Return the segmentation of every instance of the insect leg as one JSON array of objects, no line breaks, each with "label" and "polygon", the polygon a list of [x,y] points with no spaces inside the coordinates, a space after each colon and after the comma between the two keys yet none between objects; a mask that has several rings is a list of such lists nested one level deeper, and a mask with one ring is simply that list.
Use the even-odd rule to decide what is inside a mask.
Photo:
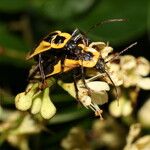
[{"label": "insect leg", "polygon": [[30,70],[30,72],[28,76],[28,79],[29,81],[33,79],[35,74],[37,73],[39,66],[39,65],[38,63],[35,67],[34,65],[34,68]]},{"label": "insect leg", "polygon": [[72,36],[72,37],[80,33],[79,29],[77,28],[73,31]]},{"label": "insect leg", "polygon": [[79,92],[77,85],[77,78],[75,70],[73,72],[73,78],[75,90],[76,96],[76,98],[79,102],[80,100],[79,99],[78,90]]},{"label": "insect leg", "polygon": [[84,85],[84,86],[88,91],[89,97],[91,95],[91,91],[87,84],[85,80],[85,73],[83,65],[82,64],[80,68],[81,70],[81,75],[82,81]]},{"label": "insect leg", "polygon": [[61,59],[61,73],[65,72],[64,71],[64,64],[65,60],[67,57],[67,55],[63,55]]},{"label": "insect leg", "polygon": [[45,79],[45,76],[42,64],[42,58],[40,53],[39,56],[39,62],[38,66],[39,64],[39,68],[41,75],[42,81],[46,80]]},{"label": "insect leg", "polygon": [[46,84],[45,77],[46,79],[45,75],[42,63],[43,60],[42,59],[41,54],[39,54],[39,64],[38,64],[41,75],[42,80],[42,84],[41,89],[45,88],[46,86],[47,88],[47,82]]},{"label": "insect leg", "polygon": [[88,45],[89,41],[85,35],[85,33],[81,32],[78,28],[74,30],[72,34],[72,39],[76,44],[78,40],[81,39],[83,42],[84,40],[83,44]]},{"label": "insect leg", "polygon": [[89,39],[87,38],[85,33],[77,28],[73,31],[72,36],[73,38],[74,36],[74,41],[78,41],[80,39],[85,41],[84,44],[85,42],[87,46],[89,42]]},{"label": "insect leg", "polygon": [[[116,99],[119,100],[119,97],[117,88],[115,84],[111,78],[108,72],[105,70],[105,72],[109,79],[113,85],[116,93]],[[118,102],[118,104],[119,104],[119,103]]]}]

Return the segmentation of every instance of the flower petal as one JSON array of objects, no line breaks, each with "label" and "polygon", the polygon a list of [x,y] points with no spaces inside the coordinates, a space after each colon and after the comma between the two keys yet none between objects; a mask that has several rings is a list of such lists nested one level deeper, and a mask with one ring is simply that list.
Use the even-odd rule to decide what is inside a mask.
[{"label": "flower petal", "polygon": [[126,101],[123,107],[122,111],[122,115],[126,117],[127,116],[128,116],[132,113],[133,109],[131,103],[131,101]]},{"label": "flower petal", "polygon": [[87,109],[89,105],[90,107],[91,103],[91,97],[90,97],[86,95],[82,97],[81,100],[80,100],[83,105],[84,105]]},{"label": "flower petal", "polygon": [[75,90],[74,83],[65,83],[60,80],[59,79],[57,83],[65,90],[73,97],[77,97],[76,96]]},{"label": "flower petal", "polygon": [[105,59],[108,55],[110,53],[113,51],[113,48],[109,46],[105,46],[107,47],[103,48],[101,54],[103,59],[104,58]]},{"label": "flower petal", "polygon": [[120,117],[122,114],[123,104],[124,106],[125,102],[124,98],[120,98],[119,101],[119,107],[116,102],[117,101],[112,101],[110,105],[109,106],[109,111],[112,116],[116,117]]},{"label": "flower petal", "polygon": [[140,110],[139,110],[138,114],[138,118],[140,122],[142,125],[143,126],[147,128],[150,128],[150,97],[144,104]]},{"label": "flower petal", "polygon": [[121,56],[121,60],[120,65],[121,63],[121,68],[124,70],[130,70],[135,68],[136,66],[136,60],[134,56],[130,55],[124,55],[126,56]]},{"label": "flower petal", "polygon": [[95,92],[105,91],[109,91],[110,89],[109,85],[105,82],[101,81],[94,81],[90,82],[87,82],[88,87]]},{"label": "flower petal", "polygon": [[106,91],[102,91],[100,92],[96,93],[98,92],[92,92],[91,94],[92,102],[97,103],[95,104],[101,105],[108,102],[108,95]]},{"label": "flower petal", "polygon": [[136,71],[137,73],[142,76],[147,76],[150,72],[150,64],[148,60],[143,57],[139,57],[138,59],[137,57],[138,66],[137,64]]},{"label": "flower petal", "polygon": [[141,88],[145,90],[150,90],[150,78],[139,78],[138,82],[137,80],[137,85]]}]

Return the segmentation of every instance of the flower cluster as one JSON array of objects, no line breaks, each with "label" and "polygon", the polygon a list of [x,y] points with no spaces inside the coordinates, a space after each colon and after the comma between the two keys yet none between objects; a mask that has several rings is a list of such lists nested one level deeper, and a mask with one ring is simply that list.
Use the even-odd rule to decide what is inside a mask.
[{"label": "flower cluster", "polygon": [[17,148],[22,150],[24,149],[29,150],[29,146],[28,141],[30,135],[33,134],[37,134],[41,132],[43,128],[44,127],[40,124],[38,124],[36,120],[32,118],[32,117],[30,114],[24,113],[20,111],[15,111],[7,109],[0,107],[0,114],[4,114],[0,116],[0,138],[2,143],[5,140],[11,145]]},{"label": "flower cluster", "polygon": [[113,63],[109,64],[109,69],[110,75],[113,80],[115,83],[116,85],[115,78],[116,78],[120,80],[120,85],[121,83],[120,89],[122,94],[121,95],[119,99],[119,107],[117,107],[114,101],[109,105],[109,109],[111,114],[116,117],[124,116],[128,116],[133,112],[133,108],[132,105],[136,103],[137,97],[140,89],[146,90],[150,90],[150,79],[149,77],[145,77],[150,73],[150,64],[148,60],[143,57],[134,58],[136,57],[129,55],[119,56],[119,63]]},{"label": "flower cluster", "polygon": [[[109,117],[104,120],[105,121],[100,122],[98,119],[92,122],[91,129],[90,127],[89,132],[85,131],[84,128],[83,128],[79,126],[75,126],[71,128],[66,136],[62,139],[61,144],[62,148],[66,150],[69,149],[84,149],[88,150],[95,149],[103,149],[104,146],[106,150],[107,149],[121,149],[121,145],[124,144],[123,141],[125,138],[126,137],[122,137],[122,141],[118,142],[122,133],[121,128],[121,126],[115,122],[112,118]],[[83,142],[80,142],[81,141]]]},{"label": "flower cluster", "polygon": [[[15,101],[16,106],[18,109],[23,111],[30,110],[32,114],[41,114],[42,117],[46,119],[50,119],[55,114],[56,110],[56,109],[51,100],[49,94],[50,86],[54,84],[54,82],[49,83],[49,80],[45,82],[48,82],[49,87],[45,89],[42,91],[38,90],[38,85],[37,83],[31,84],[27,87],[26,91],[21,93],[16,96]],[[98,105],[102,105],[108,101],[108,97],[107,93],[110,89],[108,84],[106,83],[108,82],[100,81],[95,81],[95,79],[101,75],[99,74],[95,75],[97,76],[93,76],[85,81],[87,85],[88,90],[80,79],[77,83],[78,93],[78,100],[87,108],[89,108],[95,112],[95,115],[100,116],[101,120],[102,118],[101,114],[102,112]],[[94,42],[90,44],[89,49],[96,52],[95,48],[94,50],[94,45],[98,46],[101,51],[100,54],[105,58],[111,51],[112,53],[112,48],[110,47],[106,44],[102,42]],[[60,80],[59,79],[58,84],[62,87],[70,94],[74,97],[76,98],[76,94],[75,90],[74,83],[64,83]],[[50,78],[50,81],[53,80],[53,78]],[[31,70],[31,72],[34,67],[34,65]],[[65,67],[63,68],[67,68],[67,66]]]},{"label": "flower cluster", "polygon": [[[141,125],[138,123],[134,124],[133,123],[130,127],[130,129],[128,135],[126,139],[126,144],[124,148],[124,150],[143,150],[150,149],[150,135],[144,135],[143,137],[139,137],[139,135],[141,131]],[[138,136],[138,140],[137,138]]]},{"label": "flower cluster", "polygon": [[[119,64],[111,63],[110,66],[110,74],[115,74],[114,76],[115,76],[122,80],[122,83],[125,88],[132,87],[132,86],[136,86],[145,90],[146,90],[150,89],[150,78],[145,78],[150,72],[150,64],[148,60],[143,57],[141,57],[135,58],[134,56],[130,55],[123,55],[125,56],[120,56],[120,60]],[[112,80],[113,78],[113,76],[114,75],[112,75]],[[115,83],[115,78],[114,81]]]},{"label": "flower cluster", "polygon": [[[141,131],[141,126],[139,123],[133,124],[130,127],[127,137],[125,136],[122,137],[122,140],[120,140],[120,138],[125,131],[123,133],[121,126],[115,122],[112,118],[109,118],[109,119],[102,122],[99,122],[99,120],[94,121],[90,130],[90,135],[87,134],[87,133],[82,127],[76,126],[70,129],[70,130],[66,136],[62,139],[61,144],[62,148],[66,150],[71,149],[84,149],[88,150],[93,149],[103,149],[104,146],[105,148],[106,149],[115,149],[134,150],[146,150],[150,149],[150,135],[145,135],[141,137],[139,137],[139,135]],[[126,144],[124,143],[125,139],[126,137]]]},{"label": "flower cluster", "polygon": [[[93,68],[86,68],[86,76],[88,77],[83,84],[83,80],[78,80],[77,84],[78,94],[75,88],[74,83],[65,83],[61,80],[56,81],[59,85],[71,95],[75,98],[78,98],[79,102],[83,104],[87,108],[89,108],[94,111],[96,116],[98,115],[102,120],[102,110],[97,106],[108,102],[108,95],[107,93],[110,89],[109,84],[113,84],[113,86],[121,87],[127,88],[132,87],[136,87],[144,89],[150,89],[150,78],[144,77],[149,74],[150,70],[149,61],[142,57],[136,58],[130,55],[119,56],[117,62],[113,61],[116,55],[110,55],[114,49],[107,44],[101,42],[94,42],[89,45],[90,52],[91,51],[97,52],[94,48],[95,44],[99,49],[100,56],[104,61],[105,71],[99,73],[100,71]],[[56,79],[52,78],[52,77],[45,82],[48,82],[49,87],[44,89],[43,91],[38,90],[38,85],[37,83],[29,85],[26,91],[17,95],[15,100],[16,106],[19,110],[25,111],[30,109],[32,114],[41,114],[42,118],[49,119],[56,113],[56,109],[50,98],[49,92],[51,87],[55,83],[52,81]],[[110,107],[110,112],[115,116],[120,116],[120,114],[129,115],[132,111],[131,102],[126,103],[123,93],[120,98],[120,104],[122,104],[119,109],[114,109],[115,105],[113,101]],[[68,66],[64,66],[65,70]],[[135,93],[131,94],[135,96]],[[84,86],[86,82],[86,87]],[[59,69],[61,69],[61,65],[60,67]],[[90,64],[85,64],[88,65]]]},{"label": "flower cluster", "polygon": [[[30,109],[32,114],[41,114],[41,116],[45,119],[49,119],[54,116],[56,112],[56,108],[52,102],[50,98],[49,92],[49,88],[46,88],[42,91],[41,92],[38,88],[38,83],[33,83],[35,84],[29,84],[25,92],[20,93],[16,96],[15,101],[15,102],[17,109],[24,111],[28,110]],[[49,80],[49,86],[51,86],[52,85],[54,81],[52,80],[53,79]]]},{"label": "flower cluster", "polygon": [[[103,119],[101,114],[102,112],[98,105],[101,105],[107,102],[108,102],[108,96],[106,91],[108,91],[110,90],[109,86],[106,82],[100,81],[91,81],[90,79],[85,81],[89,89],[86,89],[84,86],[84,85],[81,80],[79,82],[78,80],[77,86],[79,91],[78,92],[78,98],[79,102],[83,104],[86,108],[89,108],[94,111],[96,116],[100,116],[100,119]],[[62,81],[58,81],[58,84],[72,96],[75,98],[76,98],[76,94],[75,90],[74,83],[63,83]]]}]

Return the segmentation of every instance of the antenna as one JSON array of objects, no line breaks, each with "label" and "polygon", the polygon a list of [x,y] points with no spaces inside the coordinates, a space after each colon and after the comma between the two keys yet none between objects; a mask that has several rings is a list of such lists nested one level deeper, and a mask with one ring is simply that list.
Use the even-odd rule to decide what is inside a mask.
[{"label": "antenna", "polygon": [[98,26],[100,26],[106,23],[117,22],[123,22],[128,20],[126,19],[107,19],[109,20],[105,20],[97,23],[89,28],[89,30],[85,33],[88,33],[92,30]]},{"label": "antenna", "polygon": [[118,58],[118,57],[126,51],[131,48],[137,44],[137,42],[134,43],[130,45],[126,48],[120,52],[115,55],[114,57],[104,63],[106,63],[111,62]]},{"label": "antenna", "polygon": [[107,76],[113,85],[116,93],[116,99],[119,100],[119,97],[117,88],[115,84],[111,78],[108,72],[105,70],[105,72]]}]

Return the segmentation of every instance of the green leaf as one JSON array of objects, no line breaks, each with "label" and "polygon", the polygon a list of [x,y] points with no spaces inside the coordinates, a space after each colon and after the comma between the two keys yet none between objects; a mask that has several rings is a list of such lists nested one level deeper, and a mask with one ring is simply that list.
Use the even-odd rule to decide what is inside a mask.
[{"label": "green leaf", "polygon": [[74,108],[65,108],[64,112],[59,114],[55,114],[57,115],[55,116],[50,120],[50,124],[54,124],[63,123],[71,121],[76,120],[85,116],[90,112],[88,110],[84,108],[80,109]]},{"label": "green leaf", "polygon": [[7,31],[6,25],[1,23],[0,26],[0,48],[1,52],[0,63],[4,62],[8,63],[12,63],[18,65],[25,65],[25,56],[27,52],[29,49],[27,45],[24,41],[24,40],[17,36]]},{"label": "green leaf", "polygon": [[104,24],[102,26],[98,27],[97,27],[88,33],[88,37],[90,36],[93,40],[110,42],[112,44],[119,45],[129,40],[131,40],[140,36],[146,31],[147,27],[147,23],[148,15],[147,17],[148,7],[148,2],[147,0],[139,1],[135,0],[122,2],[123,1],[117,0],[106,0],[104,1],[97,1],[97,4],[90,12],[86,14],[84,18],[76,20],[74,23],[74,26],[77,26],[82,29],[80,30],[85,29],[82,31],[86,32],[93,25],[101,21],[108,20],[108,19],[121,18],[127,19],[127,21],[123,22]]},{"label": "green leaf", "polygon": [[12,12],[10,13],[14,12],[13,13],[17,12],[22,11],[25,9],[27,9],[29,5],[29,1],[27,0],[12,0],[14,1],[8,0],[1,0],[0,3],[0,11],[3,12],[8,13]]},{"label": "green leaf", "polygon": [[45,0],[41,5],[37,5],[41,7],[39,8],[37,8],[41,11],[43,11],[43,15],[48,17],[54,20],[61,20],[70,18],[76,15],[78,15],[88,10],[93,4],[94,0]]},{"label": "green leaf", "polygon": [[5,48],[11,49],[18,50],[18,52],[23,51],[27,51],[28,47],[26,43],[19,37],[16,37],[18,36],[12,34],[8,32],[6,26],[4,24],[0,24],[0,45]]}]

